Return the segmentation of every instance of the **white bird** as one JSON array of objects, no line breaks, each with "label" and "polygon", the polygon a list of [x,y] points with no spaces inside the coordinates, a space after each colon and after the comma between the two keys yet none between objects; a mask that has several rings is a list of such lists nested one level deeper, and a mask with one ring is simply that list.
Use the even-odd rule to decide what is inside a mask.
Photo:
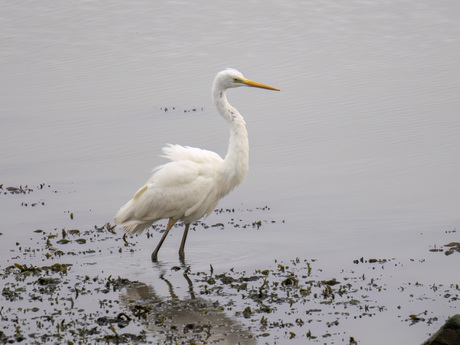
[{"label": "white bird", "polygon": [[230,130],[228,151],[224,159],[214,152],[197,148],[174,145],[168,145],[162,149],[164,156],[171,161],[155,168],[151,177],[118,212],[114,219],[115,223],[120,225],[127,234],[140,234],[155,222],[161,219],[169,219],[166,229],[160,241],[152,254],[152,260],[157,261],[158,252],[173,225],[180,220],[186,225],[179,251],[180,258],[184,259],[184,248],[190,224],[199,219],[210,214],[215,208],[219,200],[226,195],[242,182],[248,170],[249,160],[249,151],[248,136],[244,119],[238,111],[228,103],[226,96],[226,90],[233,87],[248,86],[279,91],[279,89],[246,79],[241,73],[234,69],[227,69],[218,73],[213,83],[212,94],[214,102],[220,114],[228,123]]}]

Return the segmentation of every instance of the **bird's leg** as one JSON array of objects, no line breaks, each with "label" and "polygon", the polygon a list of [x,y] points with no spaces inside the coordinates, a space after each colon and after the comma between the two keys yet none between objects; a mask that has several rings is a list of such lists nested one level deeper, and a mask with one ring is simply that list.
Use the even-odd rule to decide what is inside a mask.
[{"label": "bird's leg", "polygon": [[179,255],[182,260],[185,256],[184,253],[184,249],[187,236],[190,224],[189,223],[185,225],[185,228],[181,243],[179,251]]},{"label": "bird's leg", "polygon": [[158,261],[157,258],[158,252],[162,245],[164,241],[167,236],[169,231],[172,227],[177,221],[172,218],[170,218],[167,225],[166,229],[160,241],[155,249],[152,254],[152,261],[154,262]]}]

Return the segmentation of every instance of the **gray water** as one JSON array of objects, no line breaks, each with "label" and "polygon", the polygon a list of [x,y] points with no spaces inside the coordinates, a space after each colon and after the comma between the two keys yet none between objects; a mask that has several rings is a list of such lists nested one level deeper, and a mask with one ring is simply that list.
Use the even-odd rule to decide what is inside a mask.
[{"label": "gray water", "polygon": [[[427,1],[346,2],[302,1],[169,2],[125,1],[69,3],[56,1],[0,3],[0,184],[8,186],[48,184],[59,193],[29,197],[31,202],[46,201],[46,207],[25,208],[5,197],[0,198],[2,239],[0,248],[4,254],[12,243],[34,229],[75,226],[67,212],[71,211],[81,227],[109,222],[120,206],[146,181],[152,168],[164,162],[159,151],[166,142],[207,148],[225,156],[229,130],[211,105],[210,89],[215,74],[225,67],[235,67],[251,79],[280,88],[281,92],[241,88],[229,91],[229,100],[245,117],[250,137],[250,171],[244,183],[218,205],[223,208],[234,208],[242,223],[264,220],[262,228],[234,229],[227,225],[224,231],[195,230],[190,234],[186,248],[188,262],[195,268],[258,268],[274,263],[274,259],[316,258],[331,269],[361,256],[420,260],[431,256],[427,249],[459,238],[443,238],[444,231],[458,228],[460,196],[459,116],[460,103],[460,3],[446,0],[434,3]],[[434,282],[459,283],[450,273],[458,269],[454,258],[440,258],[395,274],[396,281],[417,280],[429,284]],[[139,279],[155,270],[149,261],[152,242],[142,251],[116,264],[116,254],[101,261],[99,267],[116,268]],[[429,328],[400,326],[392,335],[417,344],[440,325]],[[166,263],[176,263],[181,231],[177,230],[163,247],[159,257]],[[389,326],[367,327],[357,337],[365,343],[374,333],[388,334]],[[227,221],[230,215],[213,214],[205,221],[210,224]],[[449,316],[453,311],[440,306],[439,314]]]}]

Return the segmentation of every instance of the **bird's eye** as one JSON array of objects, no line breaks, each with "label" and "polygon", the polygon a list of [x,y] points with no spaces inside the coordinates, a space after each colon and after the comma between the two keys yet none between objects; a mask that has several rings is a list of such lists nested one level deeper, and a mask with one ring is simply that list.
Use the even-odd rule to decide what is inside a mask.
[{"label": "bird's eye", "polygon": [[234,78],[234,82],[238,82],[238,79],[236,78]]}]

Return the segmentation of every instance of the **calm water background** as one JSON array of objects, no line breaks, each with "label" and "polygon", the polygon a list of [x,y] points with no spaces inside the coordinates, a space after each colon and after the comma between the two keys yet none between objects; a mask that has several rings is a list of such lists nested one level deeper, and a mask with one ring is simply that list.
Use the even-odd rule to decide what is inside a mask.
[{"label": "calm water background", "polygon": [[[458,283],[456,258],[430,255],[428,248],[459,238],[447,238],[443,231],[459,227],[460,183],[460,115],[460,3],[453,1],[370,1],[298,1],[170,2],[127,1],[69,3],[56,1],[0,2],[0,182],[5,186],[49,184],[57,193],[29,195],[27,201],[46,201],[46,207],[20,207],[25,196],[1,197],[1,253],[7,253],[11,244],[38,228],[84,227],[111,221],[114,214],[148,178],[150,169],[163,162],[159,149],[167,142],[207,148],[225,156],[229,129],[214,109],[209,92],[216,72],[227,67],[239,68],[248,78],[281,88],[281,93],[242,88],[229,91],[229,100],[245,116],[251,141],[250,171],[244,184],[220,203],[221,208],[234,208],[242,224],[263,220],[261,229],[234,229],[227,224],[224,231],[199,230],[189,234],[187,260],[195,269],[208,268],[210,262],[217,269],[254,269],[272,264],[275,259],[316,258],[331,271],[359,257],[427,259],[425,263],[394,274],[395,285],[402,281]],[[349,326],[363,343],[374,334],[389,334],[416,344],[439,326],[411,328],[384,320],[383,325]],[[148,241],[143,251],[121,261],[114,257],[103,258],[98,266],[151,280],[150,250],[156,242]],[[166,264],[175,264],[181,233],[178,229],[159,254]],[[211,215],[206,223],[228,222],[230,215]],[[440,307],[438,315],[452,315],[451,307]],[[67,211],[74,212],[75,220],[70,220]]]}]

